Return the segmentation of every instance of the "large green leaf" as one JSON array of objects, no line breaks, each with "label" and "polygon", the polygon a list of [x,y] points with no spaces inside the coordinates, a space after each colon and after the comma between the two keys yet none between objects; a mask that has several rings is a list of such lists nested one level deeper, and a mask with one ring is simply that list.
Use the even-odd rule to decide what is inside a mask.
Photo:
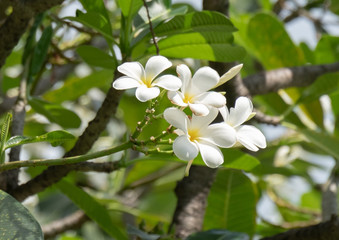
[{"label": "large green leaf", "polygon": [[335,36],[323,35],[325,36],[322,36],[317,45],[315,50],[314,51],[315,63],[318,64],[326,64],[335,62],[339,60],[339,50],[338,46],[339,42],[339,37]]},{"label": "large green leaf", "polygon": [[82,11],[77,11],[77,16],[75,17],[67,17],[65,18],[72,21],[76,21],[90,28],[95,30],[104,36],[106,40],[107,40],[109,44],[114,43],[115,43],[115,39],[113,38],[112,33],[111,25],[108,19],[104,16],[98,12],[90,11],[86,13],[80,12]]},{"label": "large green leaf", "polygon": [[66,131],[62,130],[58,130],[56,131],[51,132],[38,136],[31,137],[21,136],[14,136],[9,139],[6,143],[5,145],[5,149],[25,144],[39,142],[48,142],[53,146],[58,146],[62,144],[63,142],[73,140],[76,138],[73,135]]},{"label": "large green leaf", "polygon": [[14,239],[37,240],[44,239],[43,234],[41,228],[39,224],[36,220],[24,206],[10,195],[1,190],[0,191],[0,238],[6,240]]},{"label": "large green leaf", "polygon": [[[165,56],[181,58],[188,57],[200,59],[205,59],[215,61],[232,61],[242,59],[245,55],[245,51],[242,47],[232,45],[233,41],[232,31],[233,32],[237,30],[230,21],[230,20],[220,13],[209,11],[203,11],[201,12],[194,12],[177,16],[167,22],[159,24],[155,29],[155,34],[159,39],[158,44],[160,49],[160,53]],[[155,47],[151,44],[147,50],[150,53],[155,54]],[[144,44],[149,44],[149,34],[145,38]]]},{"label": "large green leaf", "polygon": [[104,16],[108,21],[110,24],[110,21],[108,13],[103,0],[95,0],[97,1],[89,0],[80,0],[81,3],[86,10],[86,11],[91,12],[98,12]]},{"label": "large green leaf", "polygon": [[318,147],[326,153],[332,156],[336,159],[338,160],[339,158],[339,147],[338,149],[339,144],[339,140],[335,137],[322,132],[317,132],[312,130],[304,129],[300,129],[297,131],[299,131],[308,138],[310,142]]},{"label": "large green leaf", "polygon": [[51,26],[49,26],[43,31],[42,35],[39,40],[34,49],[30,66],[30,73],[31,75],[35,75],[39,72],[42,67],[47,56],[49,45],[50,45],[53,34],[53,30]]},{"label": "large green leaf", "polygon": [[55,185],[70,199],[80,208],[93,220],[104,230],[113,237],[120,240],[128,239],[127,238],[118,227],[116,227],[108,213],[106,208],[100,204],[91,196],[80,188],[69,182],[65,180],[61,180],[61,181]]},{"label": "large green leaf", "polygon": [[[267,69],[273,69],[277,68],[303,65],[305,61],[302,51],[296,47],[286,31],[286,30],[282,22],[272,15],[265,13],[259,13],[250,19],[247,30],[248,39],[252,40],[250,46],[256,56]],[[307,117],[320,127],[323,127],[323,112],[319,101],[298,105],[304,114]],[[296,88],[284,89],[284,93],[288,95],[294,103],[301,97],[301,90]]]},{"label": "large green leaf", "polygon": [[[35,17],[34,22],[30,28],[29,33],[26,39],[24,50],[22,57],[22,64],[25,65],[26,61],[30,55],[34,52],[34,48],[36,43],[36,38],[35,40],[36,32],[37,30],[43,20],[45,15],[44,13],[40,13]],[[7,65],[7,61],[6,59],[6,63]]]},{"label": "large green leaf", "polygon": [[297,104],[302,103],[304,103],[317,100],[318,99],[323,95],[331,93],[338,90],[339,86],[339,73],[327,73],[317,78],[317,80],[303,91],[301,97],[298,99]]},{"label": "large green leaf", "polygon": [[92,66],[95,66],[109,69],[113,70],[116,68],[115,63],[115,58],[111,56],[105,52],[95,47],[88,45],[83,45],[78,47],[76,51],[85,62]]},{"label": "large green leaf", "polygon": [[189,236],[186,240],[248,240],[250,239],[248,235],[243,233],[233,232],[227,230],[221,229],[212,229],[214,230],[210,230],[202,232],[195,233]]},{"label": "large green leaf", "polygon": [[67,79],[64,84],[61,88],[49,91],[42,97],[46,100],[57,103],[61,103],[67,100],[74,100],[87,93],[89,89],[96,87],[105,87],[107,88],[112,81],[113,77],[113,74],[111,70],[100,70],[102,71],[97,71],[85,77],[81,78],[73,76]]},{"label": "large green leaf", "polygon": [[[151,21],[152,23],[152,27],[154,28],[158,26],[161,22],[176,16],[179,15],[185,14],[187,11],[187,6],[179,6],[181,7],[172,8],[174,7],[169,8],[164,11],[160,11],[156,16],[152,15]],[[132,42],[132,47],[136,44],[144,37],[148,34],[150,33],[150,29],[149,22],[147,21],[139,25],[134,31]],[[154,4],[158,5],[158,2]]]},{"label": "large green leaf", "polygon": [[255,220],[256,216],[256,211],[257,193],[253,184],[249,178],[240,171],[236,170],[223,169],[218,171],[215,181],[211,189],[211,191],[208,197],[208,205],[206,211],[204,222],[204,229],[220,228],[238,232],[244,232],[252,236],[254,233],[256,224]]},{"label": "large green leaf", "polygon": [[247,33],[248,37],[251,41],[252,45],[250,46],[257,57],[265,67],[267,69],[272,69],[281,67],[292,66],[297,66],[302,64],[304,60],[302,55],[300,51],[296,48],[293,42],[286,31],[284,26],[282,22],[272,15],[265,13],[259,13],[251,18],[247,27]]},{"label": "large green leaf", "polygon": [[143,0],[118,0],[119,7],[120,7],[122,12],[125,17],[130,17],[132,18],[138,11],[143,4]]},{"label": "large green leaf", "polygon": [[44,115],[49,121],[56,123],[65,128],[77,128],[79,127],[81,123],[81,119],[72,111],[65,108],[58,104],[50,103],[40,99],[36,98],[32,98],[28,101],[30,105],[37,113]]}]

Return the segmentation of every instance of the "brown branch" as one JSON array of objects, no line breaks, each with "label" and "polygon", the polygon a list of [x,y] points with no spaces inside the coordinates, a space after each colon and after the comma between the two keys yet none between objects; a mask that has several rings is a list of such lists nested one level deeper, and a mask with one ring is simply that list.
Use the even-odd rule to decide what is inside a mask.
[{"label": "brown branch", "polygon": [[331,220],[314,225],[305,227],[303,228],[293,229],[280,234],[269,237],[265,237],[260,240],[335,240],[339,239],[339,220],[337,216],[333,215],[331,219]]},{"label": "brown branch", "polygon": [[184,239],[189,235],[196,232],[201,231],[206,207],[207,203],[207,197],[215,177],[216,169],[212,169],[204,166],[199,166],[193,165],[190,170],[190,174],[179,182],[177,184],[175,191],[178,201],[175,212],[173,218],[172,225],[175,229],[175,236]]},{"label": "brown branch", "polygon": [[275,126],[281,123],[281,118],[277,116],[270,116],[265,114],[259,110],[257,109],[252,110],[256,113],[254,117],[255,120],[260,123],[263,123],[271,125],[275,125]]},{"label": "brown branch", "polygon": [[[65,157],[75,156],[84,154],[88,152],[101,133],[106,127],[109,120],[111,116],[114,116],[118,107],[118,104],[122,95],[123,91],[118,91],[111,87],[108,92],[104,101],[101,107],[98,111],[94,119],[90,122],[89,122],[88,126],[81,136],[78,139],[75,145],[69,152],[65,154]],[[71,164],[66,166],[56,166],[50,167],[40,174],[26,183],[21,185],[9,193],[14,197],[21,202],[29,196],[33,195],[42,191],[46,188],[52,185],[60,180],[64,177],[71,171],[76,170],[82,164]],[[119,74],[116,74],[116,78],[120,76]]]},{"label": "brown branch", "polygon": [[156,54],[159,55],[160,53],[159,47],[156,40],[155,34],[153,28],[151,19],[148,7],[146,3],[146,0],[143,0],[143,3],[146,10],[147,17],[149,22],[149,26],[152,37],[153,43],[156,49]]},{"label": "brown branch", "polygon": [[55,236],[68,230],[80,228],[85,222],[89,220],[88,216],[82,211],[78,211],[64,218],[58,220],[46,225],[42,226],[42,229],[44,234],[44,238],[46,239],[55,237]]},{"label": "brown branch", "polygon": [[1,25],[0,30],[0,69],[4,64],[6,59],[10,54],[20,39],[29,24],[30,20],[34,16],[39,13],[47,10],[57,5],[61,4],[64,0],[34,0],[28,1],[12,0],[11,4],[13,8],[13,12],[6,18],[5,22]]},{"label": "brown branch", "polygon": [[[19,93],[15,105],[13,109],[13,119],[11,125],[11,136],[23,135],[24,126],[26,113],[25,109],[27,102],[26,96],[27,84],[26,71],[24,71],[20,82]],[[10,191],[18,186],[18,181],[19,169],[14,169],[4,173],[2,173],[7,175],[6,183],[7,181],[6,191]],[[21,146],[11,148],[9,155],[9,161],[11,162],[15,161],[19,161],[20,159]]]},{"label": "brown branch", "polygon": [[303,87],[307,86],[311,84],[320,76],[326,73],[335,72],[339,71],[339,62],[331,64],[315,65],[309,65],[297,67],[282,68],[274,70],[263,72],[257,74],[251,75],[241,80],[237,81],[236,86],[236,90],[238,95],[247,96],[251,96],[270,93],[271,92],[276,92],[280,89],[284,89],[290,87]]}]

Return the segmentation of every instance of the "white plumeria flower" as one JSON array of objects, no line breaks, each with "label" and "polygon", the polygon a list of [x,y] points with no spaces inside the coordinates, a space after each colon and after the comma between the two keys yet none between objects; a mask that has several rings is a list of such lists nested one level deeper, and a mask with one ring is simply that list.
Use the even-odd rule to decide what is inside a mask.
[{"label": "white plumeria flower", "polygon": [[162,56],[152,56],[147,62],[145,68],[138,62],[128,62],[124,63],[118,67],[118,71],[126,75],[121,77],[117,79],[113,82],[113,86],[115,89],[122,90],[128,89],[137,88],[135,93],[136,97],[139,101],[144,102],[155,98],[159,95],[160,91],[159,86],[167,90],[175,91],[179,89],[182,84],[179,78],[175,76],[171,75],[164,75],[158,78],[156,78],[160,73],[172,66],[172,63],[166,58]]},{"label": "white plumeria flower", "polygon": [[235,134],[235,130],[231,127],[223,123],[209,124],[214,120],[218,113],[218,109],[210,109],[208,116],[198,116],[194,115],[190,118],[182,111],[176,108],[172,107],[166,109],[164,113],[164,119],[172,125],[177,128],[175,131],[179,136],[175,140],[173,144],[173,150],[176,156],[182,160],[190,161],[197,157],[199,151],[203,160],[208,167],[215,168],[221,165],[224,161],[223,155],[218,147],[230,147],[234,145],[236,141]]},{"label": "white plumeria flower", "polygon": [[227,107],[220,108],[219,110],[226,124],[234,128],[236,132],[237,143],[239,143],[248,149],[252,151],[257,151],[261,148],[266,148],[266,141],[265,137],[260,130],[253,126],[247,125],[241,125],[246,121],[253,117],[253,106],[251,100],[245,97],[239,97],[236,101],[234,108],[230,108],[230,111],[228,111]]},{"label": "white plumeria flower", "polygon": [[219,74],[216,71],[209,67],[203,67],[197,70],[197,71],[192,78],[190,69],[186,65],[182,64],[177,66],[177,72],[179,77],[182,81],[181,91],[168,91],[168,97],[173,104],[183,107],[189,107],[194,114],[200,116],[204,116],[208,114],[211,107],[218,108],[225,106],[226,102],[226,98],[220,93],[212,91],[206,92],[224,83],[236,75],[240,71],[242,64],[238,65],[231,69],[225,74],[220,78]]}]

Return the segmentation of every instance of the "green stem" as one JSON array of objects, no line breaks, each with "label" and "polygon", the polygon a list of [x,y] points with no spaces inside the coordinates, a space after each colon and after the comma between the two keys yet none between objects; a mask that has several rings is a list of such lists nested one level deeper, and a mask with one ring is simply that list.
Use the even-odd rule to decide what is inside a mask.
[{"label": "green stem", "polygon": [[129,141],[128,142],[121,144],[121,145],[104,150],[92,153],[85,155],[76,156],[72,157],[55,159],[41,159],[22,161],[17,161],[5,163],[1,165],[0,166],[0,172],[6,171],[7,170],[19,168],[23,167],[27,167],[34,166],[32,167],[41,166],[46,166],[63,165],[76,163],[83,162],[88,160],[110,155],[117,152],[128,149],[128,148],[132,147],[133,143]]}]

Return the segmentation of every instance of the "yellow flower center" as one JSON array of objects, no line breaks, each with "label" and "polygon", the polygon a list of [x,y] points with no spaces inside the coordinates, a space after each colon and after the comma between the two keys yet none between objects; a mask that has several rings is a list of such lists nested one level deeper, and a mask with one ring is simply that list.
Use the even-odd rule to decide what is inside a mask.
[{"label": "yellow flower center", "polygon": [[190,93],[186,93],[185,92],[183,101],[188,104],[189,103],[191,103],[194,97],[195,96],[188,94]]},{"label": "yellow flower center", "polygon": [[192,142],[199,139],[200,135],[200,133],[199,129],[189,129],[188,132],[189,138],[191,142],[192,140]]},{"label": "yellow flower center", "polygon": [[148,77],[144,78],[141,79],[144,84],[145,84],[147,88],[151,88],[152,86],[151,82],[152,84],[152,79],[150,78],[146,78]]}]

